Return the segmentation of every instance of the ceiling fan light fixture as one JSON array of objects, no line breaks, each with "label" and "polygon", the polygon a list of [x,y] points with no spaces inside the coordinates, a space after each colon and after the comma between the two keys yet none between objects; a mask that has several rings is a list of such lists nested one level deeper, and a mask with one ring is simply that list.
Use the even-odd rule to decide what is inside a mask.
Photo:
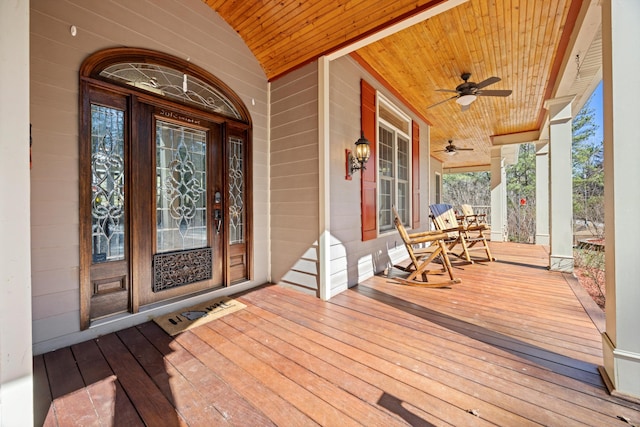
[{"label": "ceiling fan light fixture", "polygon": [[469,105],[476,100],[477,96],[472,94],[467,94],[459,97],[456,100],[457,103],[463,106],[467,106]]},{"label": "ceiling fan light fixture", "polygon": [[457,154],[457,151],[453,150],[450,150],[446,152],[449,156],[453,156]]}]

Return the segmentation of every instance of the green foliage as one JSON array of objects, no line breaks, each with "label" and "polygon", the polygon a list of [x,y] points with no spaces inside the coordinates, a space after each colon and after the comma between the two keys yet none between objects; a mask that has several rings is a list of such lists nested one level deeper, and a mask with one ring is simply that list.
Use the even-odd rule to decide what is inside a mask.
[{"label": "green foliage", "polygon": [[[589,228],[594,235],[601,236],[603,232],[604,214],[604,187],[603,142],[594,140],[598,126],[595,122],[595,114],[592,108],[585,107],[577,114],[572,123],[573,140],[572,145],[573,189],[573,199],[574,219]],[[509,239],[528,243],[535,234],[535,216],[536,202],[535,198],[536,156],[534,144],[521,144],[519,150],[518,164],[506,166],[507,182],[507,218]],[[490,172],[473,173],[449,174],[443,175],[443,199],[452,205],[469,204],[476,206],[490,206]]]},{"label": "green foliage", "polygon": [[491,202],[490,189],[490,176],[489,172],[467,172],[469,173],[449,174],[443,175],[443,201],[454,206],[459,206],[462,204],[469,204],[473,206],[490,206]]},{"label": "green foliage", "polygon": [[603,309],[605,308],[606,297],[605,294],[605,251],[586,249],[574,249],[574,258],[575,266],[579,271],[580,276],[579,278],[594,301]]},{"label": "green foliage", "polygon": [[535,232],[535,191],[536,157],[534,144],[522,144],[519,148],[518,162],[514,165],[508,165],[506,168],[507,182],[507,219],[509,240],[521,242],[531,242]]},{"label": "green foliage", "polygon": [[573,202],[574,218],[587,228],[593,234],[600,237],[603,233],[604,213],[604,172],[603,145],[602,141],[596,141],[593,137],[597,128],[594,122],[594,113],[592,108],[583,108],[574,120],[573,125],[572,165],[573,169]]}]

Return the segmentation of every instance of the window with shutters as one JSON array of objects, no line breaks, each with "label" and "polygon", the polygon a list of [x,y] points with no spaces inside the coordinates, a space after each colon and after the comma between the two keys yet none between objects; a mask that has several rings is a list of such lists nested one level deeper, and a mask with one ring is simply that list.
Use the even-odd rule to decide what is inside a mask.
[{"label": "window with shutters", "polygon": [[411,202],[412,192],[411,181],[412,177],[411,170],[412,164],[411,119],[403,113],[382,96],[378,94],[378,113],[377,117],[378,127],[377,139],[378,167],[378,232],[381,234],[394,229],[392,207],[395,206],[404,224],[410,228],[411,214]]},{"label": "window with shutters", "polygon": [[421,227],[420,202],[420,125],[409,117],[380,94],[370,83],[362,78],[361,83],[361,131],[371,143],[371,154],[366,169],[361,171],[361,223],[362,241],[374,240],[382,233],[392,232],[392,207],[396,205],[406,227],[416,229]]}]

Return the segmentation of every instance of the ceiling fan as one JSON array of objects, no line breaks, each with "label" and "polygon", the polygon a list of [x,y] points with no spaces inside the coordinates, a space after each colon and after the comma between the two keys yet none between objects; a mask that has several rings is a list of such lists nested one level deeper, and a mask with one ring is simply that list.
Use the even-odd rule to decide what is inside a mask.
[{"label": "ceiling fan", "polygon": [[512,90],[484,90],[482,89],[501,80],[499,77],[491,77],[479,83],[471,82],[468,81],[471,76],[471,73],[463,73],[460,77],[465,81],[457,86],[455,90],[445,89],[437,89],[437,91],[444,92],[451,92],[456,93],[456,95],[434,104],[428,107],[428,109],[448,101],[452,99],[456,99],[456,102],[461,105],[461,110],[465,112],[473,101],[475,101],[478,96],[495,96],[504,97],[509,96],[512,92]]},{"label": "ceiling fan", "polygon": [[472,148],[460,148],[454,145],[452,140],[448,140],[448,143],[443,150],[437,150],[440,152],[444,152],[448,155],[452,156],[456,154],[457,154],[458,151],[471,151],[474,149]]}]

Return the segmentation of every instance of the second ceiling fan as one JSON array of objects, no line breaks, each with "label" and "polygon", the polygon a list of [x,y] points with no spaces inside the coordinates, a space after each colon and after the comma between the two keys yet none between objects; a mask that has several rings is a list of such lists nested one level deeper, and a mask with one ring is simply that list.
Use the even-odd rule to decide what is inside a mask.
[{"label": "second ceiling fan", "polygon": [[437,151],[441,152],[445,152],[448,155],[452,156],[457,154],[459,150],[460,151],[473,151],[473,148],[464,148],[458,147],[454,145],[452,140],[448,140],[448,145],[446,145],[444,149],[440,150]]},{"label": "second ceiling fan", "polygon": [[464,73],[460,76],[464,81],[453,90],[449,89],[437,89],[437,91],[444,92],[451,92],[456,93],[456,95],[434,104],[428,107],[429,108],[439,105],[455,98],[457,103],[461,105],[461,110],[465,112],[473,101],[475,101],[478,96],[493,96],[504,97],[509,96],[512,92],[512,90],[484,90],[482,89],[501,80],[499,77],[491,77],[479,83],[471,82],[468,81],[471,76],[471,73]]}]

